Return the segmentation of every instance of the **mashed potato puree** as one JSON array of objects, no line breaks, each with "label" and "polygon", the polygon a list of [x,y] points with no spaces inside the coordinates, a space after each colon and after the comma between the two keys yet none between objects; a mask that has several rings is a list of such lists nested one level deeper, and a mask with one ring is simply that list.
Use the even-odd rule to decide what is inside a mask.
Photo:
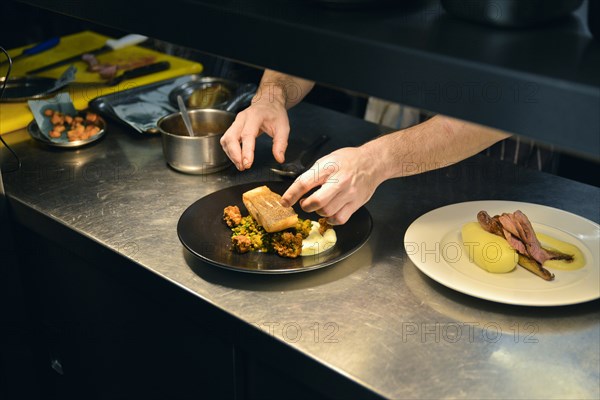
[{"label": "mashed potato puree", "polygon": [[312,227],[308,236],[302,242],[302,247],[301,256],[308,256],[318,254],[329,249],[334,246],[337,240],[336,233],[332,228],[328,229],[321,235],[319,231],[320,224],[315,221],[311,221]]}]

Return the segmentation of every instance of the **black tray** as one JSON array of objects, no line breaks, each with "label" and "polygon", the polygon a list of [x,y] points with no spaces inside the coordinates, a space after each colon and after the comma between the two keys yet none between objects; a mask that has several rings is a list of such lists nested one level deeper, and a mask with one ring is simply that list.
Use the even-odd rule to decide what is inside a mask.
[{"label": "black tray", "polygon": [[[212,83],[217,82],[227,82],[233,94],[240,85],[239,82],[231,81],[215,77],[208,77],[197,74],[192,74],[170,79],[95,98],[89,104],[90,109],[123,122],[138,132],[144,134],[153,134],[160,133],[156,123],[162,117],[178,111],[178,107],[174,103],[174,95],[181,93],[181,89],[192,85],[196,82]],[[227,103],[215,106],[215,108],[223,108]]]},{"label": "black tray", "polygon": [[129,126],[138,132],[144,134],[157,134],[159,131],[155,123],[162,117],[177,111],[169,102],[168,96],[172,89],[184,83],[197,78],[199,75],[193,74],[170,79],[95,98],[89,104],[90,109],[104,115],[109,116],[122,122]]}]

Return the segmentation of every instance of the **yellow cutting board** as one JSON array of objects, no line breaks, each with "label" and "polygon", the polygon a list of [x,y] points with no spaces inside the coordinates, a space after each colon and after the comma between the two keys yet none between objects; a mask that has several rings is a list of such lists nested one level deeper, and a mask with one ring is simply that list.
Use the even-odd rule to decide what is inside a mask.
[{"label": "yellow cutting board", "polygon": [[[69,92],[76,109],[80,110],[88,108],[88,102],[97,97],[106,95],[178,76],[202,72],[202,64],[183,59],[138,46],[131,46],[96,56],[100,63],[109,62],[124,62],[150,56],[156,57],[154,62],[163,61],[169,61],[171,66],[168,70],[124,81],[113,87],[94,86],[90,87],[68,87],[62,90]],[[84,31],[71,35],[62,37],[59,44],[55,47],[39,54],[21,58],[15,61],[11,73],[11,77],[24,76],[25,72],[78,54],[87,51],[91,51],[103,46],[109,37],[90,31]],[[26,127],[29,122],[33,120],[33,116],[26,102],[20,103],[0,103],[0,134],[12,131]],[[82,61],[73,63],[77,67],[76,82],[104,82],[97,73],[86,71],[88,65]],[[69,65],[63,65],[55,69],[42,72],[39,76],[58,78]],[[22,50],[32,46],[28,45],[20,48],[9,50],[9,54],[14,55],[21,54]],[[8,66],[3,64],[0,68],[0,76],[4,76]]]}]

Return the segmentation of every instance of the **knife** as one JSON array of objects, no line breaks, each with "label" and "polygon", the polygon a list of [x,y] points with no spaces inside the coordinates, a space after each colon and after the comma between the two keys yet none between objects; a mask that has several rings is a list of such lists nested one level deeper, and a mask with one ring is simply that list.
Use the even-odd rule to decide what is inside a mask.
[{"label": "knife", "polygon": [[148,65],[129,70],[107,82],[106,85],[111,86],[115,86],[122,82],[122,81],[140,77],[155,73],[166,70],[170,69],[170,63],[167,61],[161,61],[163,62],[158,62]]},{"label": "knife", "polygon": [[135,34],[130,34],[118,39],[111,39],[107,40],[104,46],[90,51],[86,51],[71,57],[53,63],[27,72],[26,74],[29,75],[35,74],[56,68],[60,66],[79,61],[84,54],[92,54],[96,55],[138,44],[146,40],[146,36]]},{"label": "knife", "polygon": [[[60,38],[54,37],[46,41],[40,43],[32,47],[25,49],[19,54],[11,58],[13,62],[20,58],[29,56],[37,54],[52,48],[59,44]],[[8,60],[0,63],[1,66],[8,62]]]},{"label": "knife", "polygon": [[106,82],[70,82],[69,84],[75,87],[87,87],[110,86],[115,86],[122,82],[122,81],[140,77],[155,73],[166,70],[170,69],[170,63],[167,61],[158,62],[133,69],[124,71],[122,74]]}]

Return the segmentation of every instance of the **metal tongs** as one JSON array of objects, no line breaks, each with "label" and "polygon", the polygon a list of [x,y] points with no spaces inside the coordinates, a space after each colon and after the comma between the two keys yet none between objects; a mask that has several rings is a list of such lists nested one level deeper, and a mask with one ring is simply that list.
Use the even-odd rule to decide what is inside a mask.
[{"label": "metal tongs", "polygon": [[302,173],[307,169],[306,165],[303,163],[303,159],[308,153],[316,150],[322,145],[329,140],[329,137],[325,135],[321,135],[301,151],[299,155],[294,160],[281,164],[279,167],[273,168],[270,170],[279,175],[294,178],[298,176]]}]

